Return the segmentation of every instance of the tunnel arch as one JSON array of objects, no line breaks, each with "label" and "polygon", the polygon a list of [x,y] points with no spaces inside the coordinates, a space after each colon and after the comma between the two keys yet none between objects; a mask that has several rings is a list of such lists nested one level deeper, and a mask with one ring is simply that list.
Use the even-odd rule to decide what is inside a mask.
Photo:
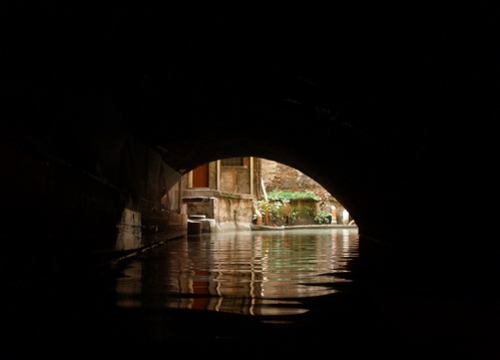
[{"label": "tunnel arch", "polygon": [[[76,158],[82,152],[70,138],[78,136],[75,121],[106,123],[110,139],[117,140],[116,128],[123,125],[139,140],[162,155],[164,162],[180,173],[221,156],[252,155],[271,158],[292,165],[324,184],[356,215],[363,236],[381,240],[413,254],[421,253],[427,241],[438,247],[430,262],[439,263],[440,256],[456,255],[458,267],[470,254],[470,233],[483,235],[480,241],[492,251],[475,250],[478,268],[486,267],[498,277],[498,207],[495,197],[497,186],[497,138],[489,123],[496,112],[490,107],[494,78],[491,33],[482,26],[492,24],[491,13],[475,9],[473,22],[467,7],[404,8],[390,5],[362,8],[348,4],[336,4],[324,12],[317,8],[308,20],[298,14],[284,17],[281,12],[254,22],[251,14],[240,22],[214,10],[207,15],[185,11],[174,22],[170,10],[156,11],[132,3],[119,10],[107,9],[98,16],[93,8],[24,8],[7,24],[15,36],[7,38],[8,81],[1,83],[10,103],[2,130],[2,142],[45,160],[45,140],[59,130],[64,139],[61,154],[67,146]],[[5,181],[4,200],[7,219],[23,218],[24,206],[34,201],[19,189],[37,175],[35,168],[45,173],[44,161],[22,168],[11,159],[2,164],[5,175],[16,174]],[[38,190],[49,194],[52,188],[42,182],[32,186],[34,195]],[[73,159],[71,172],[90,164]],[[296,26],[298,19],[306,20],[300,32]],[[110,26],[108,15],[112,15],[116,26]],[[17,181],[17,175],[25,177],[26,183]],[[38,202],[43,209],[46,198]],[[212,26],[216,18],[221,26]],[[391,226],[380,226],[390,220]],[[24,137],[34,141],[19,141]]]},{"label": "tunnel arch", "polygon": [[[229,67],[209,73],[200,72],[171,74],[167,72],[149,75],[146,81],[143,100],[147,109],[149,124],[134,131],[148,145],[158,150],[165,162],[183,174],[201,165],[224,157],[251,156],[271,159],[294,167],[316,180],[338,197],[339,201],[351,210],[353,218],[360,219],[360,211],[373,196],[358,200],[362,166],[357,159],[387,150],[378,146],[368,154],[359,150],[374,143],[373,139],[358,127],[355,110],[346,101],[343,107],[338,105],[346,96],[337,89],[330,89],[306,76],[285,70],[252,69],[246,74]],[[127,123],[133,130],[139,126],[131,118]],[[196,82],[196,87],[187,86]],[[374,199],[374,209],[378,200]]]},{"label": "tunnel arch", "polygon": [[[352,199],[344,192],[342,187],[335,184],[340,175],[341,183],[350,182],[341,175],[336,174],[335,170],[331,172],[322,171],[321,167],[305,158],[303,154],[299,154],[292,148],[277,146],[271,142],[265,142],[252,140],[248,141],[231,141],[226,145],[221,144],[216,138],[214,142],[218,149],[210,150],[210,143],[207,144],[208,148],[200,149],[190,149],[192,157],[183,156],[182,161],[176,162],[176,166],[178,167],[181,174],[185,174],[201,165],[224,158],[235,157],[258,157],[276,161],[297,169],[320,184],[344,205],[348,208],[353,217],[357,220],[356,203],[356,199]],[[167,163],[171,164],[170,159],[173,154],[163,153],[163,158]],[[342,172],[340,167],[338,172]]]},{"label": "tunnel arch", "polygon": [[[272,159],[255,156],[233,156],[219,159],[206,163],[186,173],[189,177],[184,177],[181,181],[187,192],[188,201],[201,196],[220,196],[224,194],[251,196],[253,200],[251,215],[258,216],[256,210],[262,200],[268,203],[268,197],[274,192],[278,198],[284,197],[285,201],[290,200],[287,193],[297,193],[309,200],[318,201],[318,204],[310,203],[316,211],[320,211],[322,215],[326,216],[325,211],[330,217],[334,208],[341,219],[345,210],[349,215],[350,219],[354,221],[352,214],[346,206],[340,201],[337,196],[307,174],[292,166]],[[278,220],[291,225],[286,218]],[[246,223],[250,222],[251,217],[246,217]],[[312,218],[308,218],[307,223],[311,224]],[[202,210],[194,207],[193,211]],[[209,210],[206,214],[213,214]],[[337,224],[337,217],[333,223]],[[228,160],[228,164],[223,163]],[[286,193],[277,195],[282,192]],[[213,215],[205,215],[209,217]]]}]

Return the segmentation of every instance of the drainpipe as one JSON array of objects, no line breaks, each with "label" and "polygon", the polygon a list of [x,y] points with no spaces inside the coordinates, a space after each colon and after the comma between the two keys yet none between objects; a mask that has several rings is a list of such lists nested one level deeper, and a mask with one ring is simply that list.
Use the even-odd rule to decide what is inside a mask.
[{"label": "drainpipe", "polygon": [[254,172],[253,174],[254,168],[254,158],[252,157],[250,157],[250,180],[249,178],[250,184],[250,194],[253,195],[254,195]]},{"label": "drainpipe", "polygon": [[216,190],[219,191],[220,191],[220,181],[221,165],[221,161],[219,160],[217,160],[216,165]]},{"label": "drainpipe", "polygon": [[261,185],[265,201],[268,202],[268,199],[266,190],[263,178],[261,176]]},{"label": "drainpipe", "polygon": [[190,171],[188,174],[188,181],[187,186],[190,190],[193,186],[193,171]]}]

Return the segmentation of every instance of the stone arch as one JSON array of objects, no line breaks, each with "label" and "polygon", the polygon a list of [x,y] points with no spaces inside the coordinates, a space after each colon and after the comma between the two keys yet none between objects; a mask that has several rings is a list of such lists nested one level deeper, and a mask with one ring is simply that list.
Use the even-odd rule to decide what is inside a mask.
[{"label": "stone arch", "polygon": [[[325,11],[317,9],[304,18],[301,11],[288,18],[279,13],[262,19],[259,12],[241,19],[215,11],[207,13],[180,12],[180,18],[131,3],[118,11],[76,8],[23,8],[10,16],[12,36],[7,38],[8,79],[1,84],[9,104],[5,123],[16,129],[2,132],[3,140],[24,152],[39,155],[45,151],[43,143],[51,134],[47,130],[63,109],[79,102],[76,114],[87,114],[92,106],[99,110],[105,122],[120,119],[136,138],[155,151],[163,147],[162,160],[180,173],[223,156],[257,155],[287,163],[310,175],[336,194],[356,218],[362,235],[379,239],[417,254],[432,240],[435,263],[443,255],[457,254],[457,267],[470,258],[470,234],[482,234],[479,242],[491,251],[475,248],[476,262],[498,276],[498,217],[497,194],[497,138],[492,126],[494,77],[490,33],[490,13],[477,10],[473,22],[466,7],[445,8],[440,6],[431,9],[415,7],[410,11],[394,5],[363,7],[337,4]],[[12,181],[4,179],[6,211],[12,213],[11,204],[16,205],[20,225],[25,211],[9,186],[21,186],[15,175]],[[91,149],[76,149],[72,159],[77,171],[92,165],[76,157],[98,154]],[[74,116],[60,120],[62,133],[77,134]],[[75,142],[62,141],[60,153],[68,154]],[[104,112],[105,104],[93,104],[105,96],[115,107]],[[3,172],[13,174],[6,150]],[[108,134],[117,143],[116,125],[110,125]],[[16,135],[35,140],[26,147]],[[450,10],[453,16],[447,16],[446,26],[436,26]],[[464,221],[463,202],[472,209]],[[116,20],[111,27],[108,15]],[[391,227],[382,226],[390,219]]]}]

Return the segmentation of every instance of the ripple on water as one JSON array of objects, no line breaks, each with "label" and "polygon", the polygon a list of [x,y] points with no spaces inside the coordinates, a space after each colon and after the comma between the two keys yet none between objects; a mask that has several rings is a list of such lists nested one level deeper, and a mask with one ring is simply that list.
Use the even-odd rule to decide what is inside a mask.
[{"label": "ripple on water", "polygon": [[346,230],[326,229],[325,230],[282,232],[276,233],[256,232],[220,233],[193,238],[184,238],[168,242],[164,245],[131,260],[116,279],[117,306],[133,308],[168,308],[218,311],[251,315],[284,315],[301,314],[309,311],[297,299],[328,295],[344,290],[335,288],[335,284],[351,282],[347,265],[351,259],[358,256],[358,235],[356,230]]}]

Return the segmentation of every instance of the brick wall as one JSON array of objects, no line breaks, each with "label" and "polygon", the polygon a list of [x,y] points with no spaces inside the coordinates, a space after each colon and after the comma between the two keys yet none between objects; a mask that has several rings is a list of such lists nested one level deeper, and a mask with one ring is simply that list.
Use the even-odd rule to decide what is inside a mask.
[{"label": "brick wall", "polygon": [[264,180],[265,187],[268,192],[276,188],[281,190],[294,191],[302,191],[309,190],[314,192],[321,200],[319,204],[319,210],[330,211],[333,204],[337,209],[338,222],[342,222],[342,214],[345,207],[337,201],[337,199],[318,183],[316,181],[300,171],[287,165],[270,160],[264,159],[260,159],[260,163],[261,175]]}]

